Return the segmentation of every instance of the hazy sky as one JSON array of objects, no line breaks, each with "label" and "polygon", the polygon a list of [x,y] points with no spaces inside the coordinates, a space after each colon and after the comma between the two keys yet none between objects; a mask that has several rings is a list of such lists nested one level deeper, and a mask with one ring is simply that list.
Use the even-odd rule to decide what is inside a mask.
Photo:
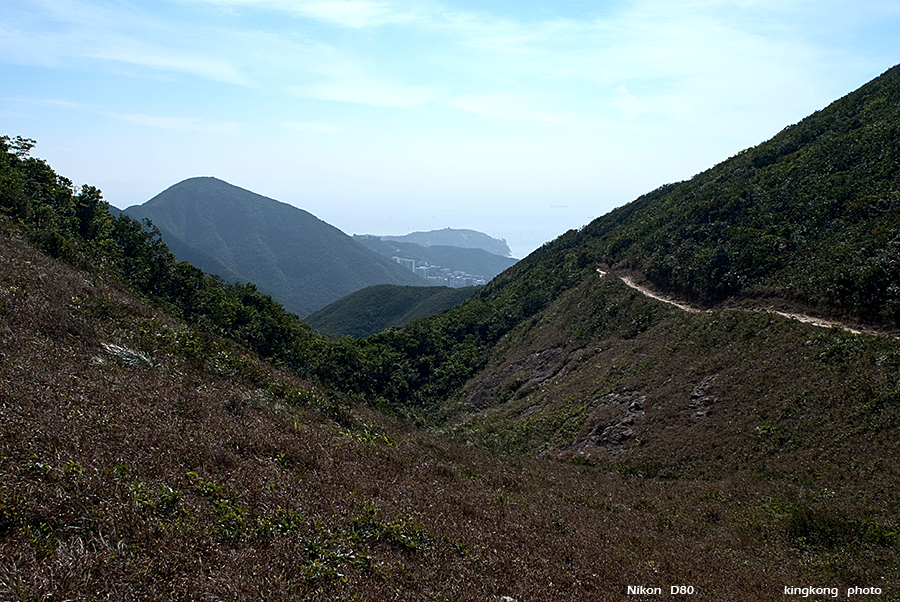
[{"label": "hazy sky", "polygon": [[206,174],[305,209],[348,233],[396,234],[447,227],[476,229],[507,240],[516,257],[667,182],[683,180],[770,136],[873,78],[900,61],[900,2],[856,0],[618,0],[614,1],[454,0],[164,0],[149,2],[105,0],[2,0],[0,27],[0,134],[36,138],[34,153],[77,184],[95,184],[114,207],[140,204],[181,179]]}]

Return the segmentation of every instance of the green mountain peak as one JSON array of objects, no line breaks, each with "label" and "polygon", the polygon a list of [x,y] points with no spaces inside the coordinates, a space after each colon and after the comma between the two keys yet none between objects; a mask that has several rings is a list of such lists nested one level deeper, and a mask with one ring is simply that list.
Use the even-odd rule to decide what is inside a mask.
[{"label": "green mountain peak", "polygon": [[221,277],[255,283],[291,311],[303,316],[359,289],[378,284],[425,285],[413,273],[367,249],[349,236],[304,210],[263,196],[211,177],[196,177],[179,182],[143,204],[126,208],[125,213],[136,219],[150,219],[179,258],[195,260],[201,268],[212,273],[224,266],[229,272]]}]

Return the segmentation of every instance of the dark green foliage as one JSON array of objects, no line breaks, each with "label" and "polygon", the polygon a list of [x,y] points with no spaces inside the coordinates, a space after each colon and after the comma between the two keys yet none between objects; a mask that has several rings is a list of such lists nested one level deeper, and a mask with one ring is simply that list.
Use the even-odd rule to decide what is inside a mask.
[{"label": "dark green foliage", "polygon": [[318,332],[332,336],[364,337],[392,327],[404,326],[414,320],[440,313],[463,302],[476,291],[475,287],[458,288],[436,287],[416,287],[389,285],[379,285],[360,290],[345,297],[306,317],[304,321]]},{"label": "dark green foliage", "polygon": [[132,289],[181,318],[211,333],[230,338],[264,356],[296,368],[300,361],[297,352],[313,334],[311,330],[252,284],[228,283],[215,276],[207,276],[198,268],[176,260],[151,222],[140,223],[123,214],[114,219],[96,187],[85,186],[76,193],[68,179],[59,176],[42,160],[17,155],[8,137],[4,137],[0,151],[0,202],[5,214],[15,220],[32,243],[49,254],[80,266],[93,266],[113,275]]},{"label": "dark green foliage", "polygon": [[0,210],[10,218],[27,227],[33,243],[48,254],[84,265],[98,262],[109,249],[102,248],[113,232],[115,222],[96,188],[86,185],[77,191],[70,180],[55,173],[44,161],[28,156],[34,141],[18,137],[13,142],[5,135],[0,142]]},{"label": "dark green foliage", "polygon": [[357,539],[368,539],[384,541],[403,551],[412,552],[423,546],[430,538],[423,528],[412,520],[400,519],[386,523],[379,517],[377,509],[369,503],[362,507],[362,516],[352,520],[352,536]]},{"label": "dark green foliage", "polygon": [[801,544],[834,548],[853,544],[862,545],[876,545],[884,547],[891,547],[895,545],[896,533],[880,524],[870,521],[850,518],[835,510],[821,507],[799,506],[791,508],[786,521],[785,532],[789,537]]}]

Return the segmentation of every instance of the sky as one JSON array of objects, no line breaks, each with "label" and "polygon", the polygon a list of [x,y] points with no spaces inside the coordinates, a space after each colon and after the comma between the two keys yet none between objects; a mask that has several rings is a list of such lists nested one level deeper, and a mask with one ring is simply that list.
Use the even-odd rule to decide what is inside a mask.
[{"label": "sky", "polygon": [[37,139],[33,154],[76,183],[97,186],[111,205],[121,208],[142,203],[182,179],[209,175],[308,211],[349,234],[397,235],[446,227],[475,229],[507,241],[515,257],[523,257],[540,245],[666,183],[684,180],[775,134],[900,63],[900,3],[895,0],[446,0],[27,0],[0,0],[0,134]]}]

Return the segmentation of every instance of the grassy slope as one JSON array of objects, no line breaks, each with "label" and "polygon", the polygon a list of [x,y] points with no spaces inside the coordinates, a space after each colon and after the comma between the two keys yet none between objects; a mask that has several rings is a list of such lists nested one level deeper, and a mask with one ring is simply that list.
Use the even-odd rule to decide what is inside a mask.
[{"label": "grassy slope", "polygon": [[455,289],[444,287],[414,287],[390,285],[376,285],[353,293],[308,316],[303,320],[318,332],[331,336],[343,336],[364,337],[392,327],[399,327],[417,319],[440,313],[464,301],[477,289],[473,287]]},{"label": "grassy slope", "polygon": [[[727,309],[691,314],[645,297],[616,279],[595,274],[508,334],[495,349],[493,360],[448,410],[446,433],[502,453],[550,458],[629,475],[650,487],[677,492],[689,487],[728,487],[730,493],[705,506],[711,522],[734,527],[744,520],[744,538],[757,529],[793,534],[791,549],[807,558],[801,570],[808,584],[881,584],[895,592],[900,588],[900,569],[894,535],[900,503],[900,443],[894,435],[900,423],[900,343],[896,339],[821,328],[766,313]],[[697,510],[678,503],[662,522],[677,521]],[[766,508],[762,522],[734,513],[738,507]],[[734,591],[743,589],[743,575],[735,582]]]},{"label": "grassy slope", "polygon": [[[0,410],[3,414],[0,458],[0,590],[6,598],[131,599],[432,599],[489,600],[508,595],[520,600],[616,600],[629,584],[660,585],[688,582],[716,600],[781,599],[783,585],[820,577],[831,583],[896,584],[896,555],[877,516],[859,519],[847,509],[820,509],[820,490],[760,477],[751,470],[737,470],[722,479],[645,479],[591,466],[497,456],[401,425],[261,363],[232,344],[202,336],[145,307],[94,274],[75,271],[4,235],[0,239],[0,354]],[[816,524],[851,528],[837,540]],[[113,353],[101,343],[122,346]]]},{"label": "grassy slope", "polygon": [[[471,381],[452,409],[458,431],[500,450],[579,458],[621,468],[653,464],[653,474],[721,477],[749,466],[761,473],[812,480],[824,487],[834,470],[851,481],[862,460],[886,468],[899,451],[889,434],[897,425],[897,405],[900,400],[900,343],[895,339],[821,328],[762,312],[723,310],[692,314],[647,298],[612,278],[594,275],[526,324],[511,332],[496,351],[494,360],[478,379]],[[631,413],[623,402],[636,395],[644,396],[640,411],[627,426],[629,436],[590,440]],[[891,483],[896,474],[888,468],[881,475]],[[806,474],[807,467],[818,464],[820,475]],[[854,487],[866,488],[871,483],[855,483]]]}]

